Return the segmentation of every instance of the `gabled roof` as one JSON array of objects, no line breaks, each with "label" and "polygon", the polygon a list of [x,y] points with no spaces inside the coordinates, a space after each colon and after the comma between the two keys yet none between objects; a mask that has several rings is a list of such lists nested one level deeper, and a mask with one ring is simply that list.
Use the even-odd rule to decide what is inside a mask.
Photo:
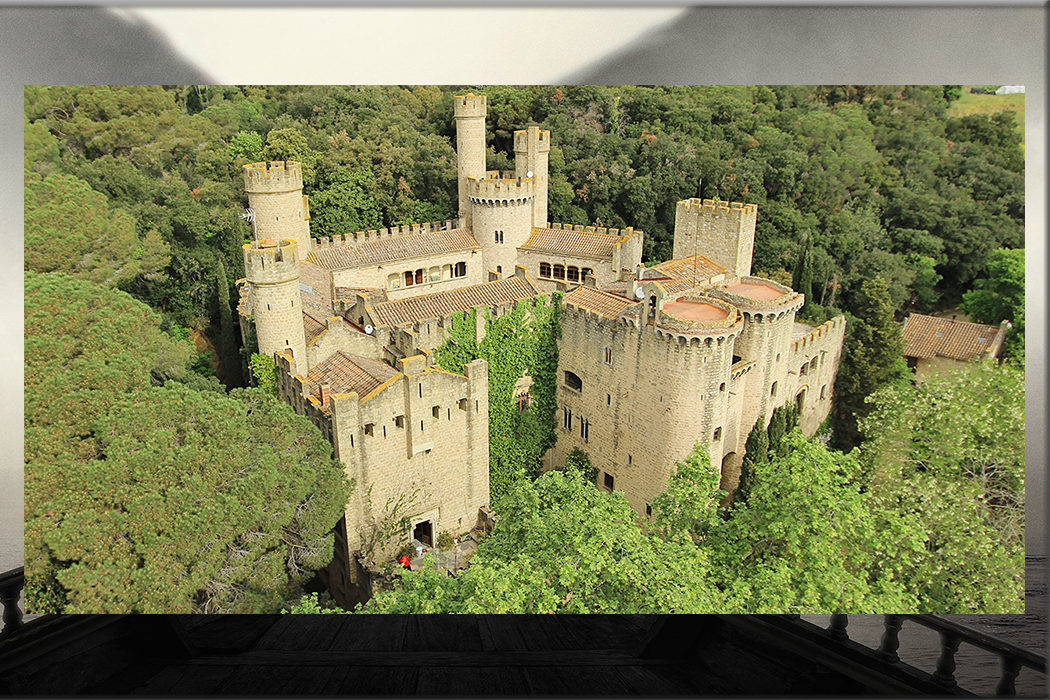
[{"label": "gabled roof", "polygon": [[696,285],[707,284],[710,278],[725,273],[725,268],[701,254],[684,258],[669,260],[654,266],[650,269],[656,270],[669,277],[689,281]]},{"label": "gabled roof", "polygon": [[535,297],[540,293],[527,279],[517,276],[465,287],[397,300],[382,302],[368,308],[374,323],[380,327],[400,326],[423,320],[444,317],[459,311],[464,311],[479,306],[494,306]]},{"label": "gabled roof", "polygon": [[624,235],[534,227],[530,238],[518,249],[575,257],[612,260],[613,250],[616,244],[629,238],[633,234]]},{"label": "gabled roof", "polygon": [[926,358],[941,357],[967,361],[979,358],[991,350],[997,352],[999,347],[993,347],[1000,331],[1000,327],[940,318],[913,313],[906,318],[902,334],[905,346],[904,353],[906,357]]},{"label": "gabled roof", "polygon": [[566,294],[563,300],[565,304],[570,304],[584,310],[593,312],[607,318],[617,319],[623,311],[635,305],[637,302],[618,295],[583,286],[579,286]]},{"label": "gabled roof", "polygon": [[398,373],[395,369],[380,361],[342,352],[337,352],[310,371],[303,381],[305,392],[312,394],[319,384],[329,384],[331,394],[355,392],[362,398]]},{"label": "gabled roof", "polygon": [[364,267],[461,251],[473,250],[481,247],[466,228],[448,230],[426,231],[397,235],[351,244],[314,249],[304,261],[331,271],[359,267]]}]

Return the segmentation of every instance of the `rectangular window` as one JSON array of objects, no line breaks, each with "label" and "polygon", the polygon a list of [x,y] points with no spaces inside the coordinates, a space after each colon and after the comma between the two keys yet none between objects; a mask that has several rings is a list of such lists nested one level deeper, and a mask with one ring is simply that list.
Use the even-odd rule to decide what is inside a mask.
[{"label": "rectangular window", "polygon": [[610,491],[614,491],[614,478],[611,474],[603,472],[604,476],[604,486],[606,490]]},{"label": "rectangular window", "polygon": [[589,420],[584,418],[580,418],[579,423],[580,425],[581,437],[586,443],[589,438]]},{"label": "rectangular window", "polygon": [[572,430],[572,411],[567,407],[563,407],[563,429],[568,430]]},{"label": "rectangular window", "polygon": [[824,385],[821,387],[820,394],[820,399],[822,400],[826,398],[826,386],[828,385]]},{"label": "rectangular window", "polygon": [[458,406],[460,410],[467,411],[468,409],[468,402],[466,398],[461,398],[458,402]]},{"label": "rectangular window", "polygon": [[440,419],[440,407],[436,405],[432,407],[432,414],[435,419]]},{"label": "rectangular window", "polygon": [[722,429],[721,427],[717,427],[714,432],[713,436],[713,440],[717,441],[721,439],[722,433]]},{"label": "rectangular window", "polygon": [[633,459],[631,455],[628,455],[628,465],[630,465],[633,463]]},{"label": "rectangular window", "polygon": [[611,395],[609,394],[607,394],[607,406],[611,406]]},{"label": "rectangular window", "polygon": [[370,436],[374,435],[374,423],[369,423],[364,425],[364,434]]},{"label": "rectangular window", "polygon": [[612,359],[613,353],[612,348],[604,348],[604,361],[606,365],[612,365]]},{"label": "rectangular window", "polygon": [[399,415],[394,418],[396,428],[404,428],[404,424],[405,416],[403,415]]},{"label": "rectangular window", "polygon": [[580,278],[579,273],[579,268],[572,266],[567,266],[567,280],[571,282],[579,282]]},{"label": "rectangular window", "polygon": [[776,397],[777,389],[777,382],[773,382],[771,386],[770,396],[772,397]]},{"label": "rectangular window", "polygon": [[546,262],[541,262],[539,266],[539,276],[542,278],[551,278],[551,264]]},{"label": "rectangular window", "polygon": [[565,280],[565,269],[563,265],[555,264],[553,267],[553,279]]},{"label": "rectangular window", "polygon": [[651,504],[646,503],[646,513],[647,517],[652,517],[652,508]]}]

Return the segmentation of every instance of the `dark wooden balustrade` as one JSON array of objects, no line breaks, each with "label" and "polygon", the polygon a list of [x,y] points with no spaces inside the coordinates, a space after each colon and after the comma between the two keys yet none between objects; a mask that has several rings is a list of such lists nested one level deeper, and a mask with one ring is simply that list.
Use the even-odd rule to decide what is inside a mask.
[{"label": "dark wooden balustrade", "polygon": [[[897,651],[900,645],[899,636],[905,619],[933,630],[939,634],[941,647],[935,671],[930,677],[947,691],[957,690],[955,655],[963,642],[998,656],[1001,664],[1001,674],[996,690],[996,696],[1012,696],[1016,693],[1015,680],[1022,667],[1026,667],[1046,676],[1046,659],[1034,653],[976,629],[933,615],[884,615],[884,630],[878,649],[874,650],[874,655],[881,660],[893,664],[901,664]],[[839,642],[849,641],[848,628],[848,615],[832,615],[825,633],[829,639]]]},{"label": "dark wooden balustrade", "polygon": [[2,621],[0,628],[0,639],[11,637],[24,627],[23,618],[23,612],[19,606],[19,601],[24,585],[24,567],[20,567],[0,574],[0,604],[3,608]]}]

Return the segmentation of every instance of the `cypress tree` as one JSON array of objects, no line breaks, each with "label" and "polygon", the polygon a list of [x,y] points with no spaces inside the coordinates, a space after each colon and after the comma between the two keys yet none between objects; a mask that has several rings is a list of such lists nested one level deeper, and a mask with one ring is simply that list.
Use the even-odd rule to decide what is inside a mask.
[{"label": "cypress tree", "polygon": [[762,424],[763,420],[759,417],[749,434],[745,444],[745,454],[742,461],[740,481],[733,497],[734,502],[741,503],[746,502],[754,484],[755,470],[755,465],[768,461],[768,449],[769,443],[767,431]]},{"label": "cypress tree", "polygon": [[833,446],[847,451],[863,441],[857,421],[868,415],[872,407],[865,404],[865,399],[876,390],[904,376],[906,370],[903,360],[903,344],[900,325],[896,322],[888,286],[880,276],[863,282],[855,300],[856,315],[851,317],[847,325],[847,336],[835,387],[836,400],[832,410]]}]

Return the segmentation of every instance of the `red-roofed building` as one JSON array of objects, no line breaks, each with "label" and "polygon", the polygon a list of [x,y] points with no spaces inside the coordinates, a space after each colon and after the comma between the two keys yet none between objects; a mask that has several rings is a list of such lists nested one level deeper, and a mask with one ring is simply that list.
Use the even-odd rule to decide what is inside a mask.
[{"label": "red-roofed building", "polygon": [[902,335],[904,343],[904,355],[908,364],[919,377],[935,372],[955,369],[970,362],[996,357],[1000,354],[1005,336],[1011,325],[1006,319],[999,326],[985,325],[913,313],[905,319]]}]

